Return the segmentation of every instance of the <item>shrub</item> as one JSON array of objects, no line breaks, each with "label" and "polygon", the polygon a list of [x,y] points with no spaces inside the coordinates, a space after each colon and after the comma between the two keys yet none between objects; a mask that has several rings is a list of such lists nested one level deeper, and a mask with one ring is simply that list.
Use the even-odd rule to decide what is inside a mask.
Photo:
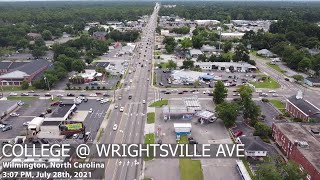
[{"label": "shrub", "polygon": [[98,91],[101,87],[99,86],[97,86]]},{"label": "shrub", "polygon": [[91,90],[94,90],[96,88],[93,86],[91,86]]},{"label": "shrub", "polygon": [[88,90],[89,88],[89,86],[86,86],[85,89]]},{"label": "shrub", "polygon": [[105,90],[106,88],[107,87],[103,86],[102,89]]},{"label": "shrub", "polygon": [[269,99],[264,98],[263,97],[262,102],[269,102]]}]

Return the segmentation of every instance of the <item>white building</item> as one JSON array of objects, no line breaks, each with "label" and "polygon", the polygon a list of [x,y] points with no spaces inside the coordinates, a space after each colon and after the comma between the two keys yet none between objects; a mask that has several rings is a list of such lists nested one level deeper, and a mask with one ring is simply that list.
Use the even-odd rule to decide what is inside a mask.
[{"label": "white building", "polygon": [[249,71],[255,71],[256,69],[256,67],[250,64],[243,62],[242,63],[238,62],[196,62],[195,61],[194,66],[198,66],[203,70],[219,70],[223,71],[228,69],[229,70],[234,70],[242,72]]},{"label": "white building", "polygon": [[244,36],[245,33],[235,32],[234,32],[232,33],[221,33],[221,39],[224,40],[240,39]]},{"label": "white building", "polygon": [[198,56],[203,54],[201,50],[197,49],[192,49],[188,51],[190,52],[189,53],[192,58],[198,58]]},{"label": "white building", "polygon": [[194,71],[184,70],[174,70],[171,75],[172,83],[175,84],[192,83],[193,83],[198,80],[199,80],[200,77],[206,75],[206,73]]},{"label": "white building", "polygon": [[161,30],[161,33],[160,34],[164,36],[168,36],[170,34],[169,30]]},{"label": "white building", "polygon": [[221,22],[220,21],[216,20],[195,20],[195,23],[199,26],[212,26],[217,25]]},{"label": "white building", "polygon": [[244,144],[245,156],[248,157],[263,157],[267,156],[268,150],[264,147],[266,146],[265,144],[259,136],[251,136],[253,137],[245,136],[241,136],[236,139],[236,142],[239,144]]}]

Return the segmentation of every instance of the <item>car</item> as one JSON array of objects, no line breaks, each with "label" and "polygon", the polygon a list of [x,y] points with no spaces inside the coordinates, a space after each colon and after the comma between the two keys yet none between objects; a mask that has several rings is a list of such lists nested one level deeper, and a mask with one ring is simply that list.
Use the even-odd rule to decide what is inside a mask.
[{"label": "car", "polygon": [[113,107],[116,109],[119,107],[117,104]]},{"label": "car", "polygon": [[28,126],[30,123],[30,121],[26,122],[25,123],[24,121],[23,126]]},{"label": "car", "polygon": [[118,125],[116,124],[113,125],[113,130],[116,131],[118,127]]},{"label": "car", "polygon": [[80,134],[73,134],[72,138],[74,139],[78,139],[79,135]]},{"label": "car", "polygon": [[20,115],[18,114],[14,112],[15,113],[10,113],[10,116],[13,117],[18,117]]},{"label": "car", "polygon": [[34,92],[36,91],[32,90],[27,93],[36,93]]},{"label": "car", "polygon": [[97,94],[91,94],[88,96],[93,97],[97,97]]},{"label": "car", "polygon": [[86,98],[82,101],[87,102],[88,102],[88,99]]},{"label": "car", "polygon": [[164,94],[171,94],[171,92],[167,91],[169,92],[165,92]]},{"label": "car", "polygon": [[188,91],[189,90],[184,90],[181,92],[187,93]]},{"label": "car", "polygon": [[275,94],[272,94],[273,97],[278,97],[280,95],[273,93]]},{"label": "car", "polygon": [[209,94],[211,92],[208,90],[204,91],[203,90],[203,94]]},{"label": "car", "polygon": [[146,102],[146,100],[143,100],[142,103],[145,104]]},{"label": "car", "polygon": [[61,94],[57,94],[57,97],[62,97],[65,96]]},{"label": "car", "polygon": [[132,99],[132,95],[130,95],[129,94],[128,99]]},{"label": "car", "polygon": [[27,93],[21,93],[21,96],[29,96],[29,94]]},{"label": "car", "polygon": [[165,85],[161,82],[159,82],[160,87],[161,86],[163,86]]},{"label": "car", "polygon": [[184,94],[184,92],[178,92],[178,94]]},{"label": "car", "polygon": [[45,96],[46,97],[50,97],[52,95],[49,93],[45,93],[44,97]]},{"label": "car", "polygon": [[80,94],[79,96],[83,97],[87,96],[85,94]]},{"label": "car", "polygon": [[11,92],[9,95],[10,96],[17,96],[19,94]]},{"label": "car", "polygon": [[267,92],[272,93],[276,93],[276,91],[274,90],[270,90]]},{"label": "car", "polygon": [[199,94],[199,91],[195,91],[195,92],[192,93],[194,94]]},{"label": "car", "polygon": [[21,101],[19,101],[18,104],[20,106],[24,105],[25,103]]},{"label": "car", "polygon": [[74,97],[75,95],[71,93],[68,93],[67,96],[70,97]]},{"label": "car", "polygon": [[192,90],[189,92],[193,92],[191,93],[198,91],[196,90]]},{"label": "car", "polygon": [[260,93],[259,96],[266,97],[269,95],[265,93]]},{"label": "car", "polygon": [[102,95],[102,93],[100,92],[96,92],[96,95]]},{"label": "car", "polygon": [[123,112],[124,111],[124,107],[120,107],[120,112]]},{"label": "car", "polygon": [[235,137],[239,137],[239,136],[243,135],[243,131],[239,130],[235,132],[234,135]]},{"label": "car", "polygon": [[240,96],[240,93],[233,93],[233,96]]},{"label": "car", "polygon": [[2,128],[2,132],[4,132],[12,129],[12,125],[6,125],[6,126]]},{"label": "car", "polygon": [[55,102],[50,105],[51,106],[57,106],[61,104],[61,102]]},{"label": "car", "polygon": [[132,83],[133,81],[131,78],[129,82]]},{"label": "car", "polygon": [[103,96],[105,97],[109,97],[110,95],[106,93],[104,93]]},{"label": "car", "polygon": [[149,81],[149,78],[147,78],[147,81]]},{"label": "car", "polygon": [[38,94],[33,94],[33,96],[41,96]]},{"label": "car", "polygon": [[93,111],[93,109],[91,107],[89,110],[89,113],[92,113]]},{"label": "car", "polygon": [[91,136],[91,132],[86,132],[85,135],[86,140],[87,139]]}]

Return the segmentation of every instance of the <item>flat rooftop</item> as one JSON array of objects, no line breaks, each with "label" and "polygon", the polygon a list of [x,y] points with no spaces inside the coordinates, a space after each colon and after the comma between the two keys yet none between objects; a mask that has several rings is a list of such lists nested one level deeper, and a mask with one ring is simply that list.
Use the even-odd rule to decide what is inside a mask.
[{"label": "flat rooftop", "polygon": [[318,137],[318,141],[315,136],[313,136],[312,132],[308,131],[308,129],[312,126],[316,127],[320,127],[320,124],[316,124],[307,126],[305,126],[299,123],[275,123],[275,126],[279,128],[283,134],[285,134],[287,137],[291,142],[298,141],[304,141],[308,143],[309,147],[307,148],[303,148],[299,146],[297,146],[300,151],[307,160],[316,168],[319,173],[320,171],[320,150],[319,152],[320,146],[320,142]]},{"label": "flat rooftop", "polygon": [[12,101],[4,100],[0,100],[0,117],[5,111],[6,113],[7,109],[11,107],[17,103],[17,101]]},{"label": "flat rooftop", "polygon": [[50,117],[62,117],[60,118],[64,117],[71,108],[73,105],[74,104],[62,104],[56,108],[53,112]]}]

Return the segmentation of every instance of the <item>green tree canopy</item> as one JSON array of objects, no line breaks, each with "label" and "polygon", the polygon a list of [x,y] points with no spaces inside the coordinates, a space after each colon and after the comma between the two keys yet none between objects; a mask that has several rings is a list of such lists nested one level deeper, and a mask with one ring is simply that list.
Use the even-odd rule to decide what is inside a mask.
[{"label": "green tree canopy", "polygon": [[21,84],[21,89],[24,90],[28,89],[29,87],[29,83],[27,81],[23,80]]},{"label": "green tree canopy", "polygon": [[81,60],[74,60],[71,65],[72,69],[72,70],[76,71],[80,73],[81,72],[85,69],[85,63]]},{"label": "green tree canopy", "polygon": [[216,104],[220,104],[224,102],[224,100],[227,96],[227,92],[228,92],[226,87],[225,87],[223,82],[221,81],[219,81],[215,83],[215,85],[213,93],[213,100],[215,103]]},{"label": "green tree canopy", "polygon": [[234,103],[233,103],[224,102],[216,106],[216,111],[218,118],[222,119],[223,122],[226,127],[230,127],[235,123],[238,113],[238,105]]},{"label": "green tree canopy", "polygon": [[42,35],[43,39],[46,40],[52,40],[52,33],[48,30],[44,30],[41,35]]}]

